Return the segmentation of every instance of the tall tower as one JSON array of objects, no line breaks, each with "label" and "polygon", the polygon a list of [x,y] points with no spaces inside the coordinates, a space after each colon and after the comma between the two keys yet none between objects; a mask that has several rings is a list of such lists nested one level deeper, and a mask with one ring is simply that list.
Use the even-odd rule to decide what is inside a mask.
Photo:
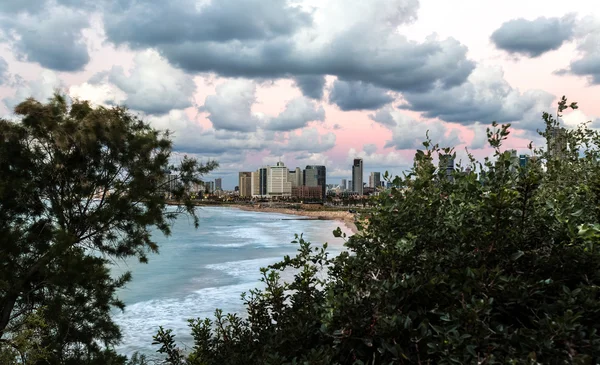
[{"label": "tall tower", "polygon": [[380,172],[371,172],[370,176],[369,177],[369,186],[372,188],[376,188],[380,187],[381,183],[381,176]]},{"label": "tall tower", "polygon": [[216,178],[215,181],[215,190],[222,190],[222,178]]},{"label": "tall tower", "polygon": [[304,174],[303,186],[321,187],[322,191],[322,198],[325,199],[326,197],[326,167],[321,165],[310,165],[305,167]]},{"label": "tall tower", "polygon": [[363,195],[363,160],[360,158],[358,158],[353,160],[352,175],[352,180],[353,184],[352,191],[358,193],[359,195]]},{"label": "tall tower", "polygon": [[445,154],[440,156],[439,167],[440,171],[445,171],[446,178],[450,181],[453,181],[453,175],[455,167],[455,162],[453,156],[449,154]]},{"label": "tall tower", "polygon": [[340,186],[342,191],[345,191],[347,188],[347,181],[346,179],[342,179],[341,182],[341,186]]},{"label": "tall tower", "polygon": [[565,128],[555,127],[550,127],[548,139],[548,152],[551,158],[562,158],[567,148],[566,133]]}]

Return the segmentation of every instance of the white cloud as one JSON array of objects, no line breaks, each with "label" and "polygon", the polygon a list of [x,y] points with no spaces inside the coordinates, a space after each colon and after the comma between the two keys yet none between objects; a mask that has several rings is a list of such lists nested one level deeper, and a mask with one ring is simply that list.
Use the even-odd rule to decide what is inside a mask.
[{"label": "white cloud", "polygon": [[299,97],[292,100],[286,104],[285,110],[281,112],[278,116],[269,119],[269,120],[265,127],[267,129],[278,131],[289,131],[305,127],[310,121],[324,121],[325,117],[325,112],[322,106],[318,106],[315,102],[306,97]]},{"label": "white cloud", "polygon": [[193,95],[196,90],[196,85],[192,77],[181,70],[174,67],[154,50],[148,50],[135,55],[134,65],[127,76],[122,67],[118,66],[113,67],[107,74],[108,80],[128,95],[123,102],[132,109],[142,111],[148,114],[165,114],[174,109],[184,109],[193,105]]},{"label": "white cloud", "polygon": [[386,107],[369,116],[370,118],[388,128],[392,131],[392,138],[385,145],[385,147],[393,147],[397,149],[411,149],[420,148],[426,139],[426,132],[428,132],[429,136],[433,143],[437,143],[442,147],[454,147],[462,142],[460,139],[459,131],[448,127],[447,123],[435,120],[425,122],[416,120],[407,115],[402,112],[391,107]]},{"label": "white cloud", "polygon": [[251,108],[256,101],[256,86],[255,82],[244,79],[232,79],[221,84],[216,87],[216,94],[207,96],[204,104],[200,110],[209,113],[208,119],[212,122],[214,128],[233,131],[242,131],[247,132],[254,131],[263,124],[261,115],[252,112]]},{"label": "white cloud", "polygon": [[51,98],[56,91],[62,91],[64,84],[55,72],[49,70],[45,70],[40,73],[38,78],[30,81],[18,80],[18,86],[13,97],[8,97],[3,100],[6,107],[11,111],[13,110],[15,106],[27,98],[32,97],[41,102],[45,102],[50,98]]}]

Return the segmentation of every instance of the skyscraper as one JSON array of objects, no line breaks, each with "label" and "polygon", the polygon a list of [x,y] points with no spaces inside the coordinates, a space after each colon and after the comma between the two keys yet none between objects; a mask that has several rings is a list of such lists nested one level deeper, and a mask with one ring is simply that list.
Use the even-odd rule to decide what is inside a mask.
[{"label": "skyscraper", "polygon": [[239,196],[242,197],[249,197],[253,195],[252,190],[252,173],[250,172],[240,172],[239,175]]},{"label": "skyscraper", "polygon": [[215,189],[218,190],[222,190],[222,178],[216,178],[215,181]]},{"label": "skyscraper", "polygon": [[369,187],[373,188],[377,188],[380,187],[381,177],[381,176],[380,172],[371,172],[370,176],[369,177]]},{"label": "skyscraper", "polygon": [[261,196],[265,196],[268,194],[267,189],[268,172],[269,172],[268,168],[264,167],[266,168],[261,168],[258,170],[259,178],[259,183],[258,194]]},{"label": "skyscraper", "polygon": [[550,127],[548,139],[548,152],[551,158],[562,158],[567,148],[566,133],[565,128],[555,127]]},{"label": "skyscraper", "polygon": [[455,167],[455,162],[453,156],[449,154],[445,154],[440,156],[439,167],[440,172],[445,170],[445,175],[448,180],[453,181],[453,175]]},{"label": "skyscraper", "polygon": [[321,165],[310,165],[305,168],[304,172],[304,176],[303,185],[311,187],[321,187],[322,191],[322,198],[325,199],[326,197],[326,167]]},{"label": "skyscraper", "polygon": [[347,183],[346,179],[342,179],[341,181],[341,185],[340,186],[343,192],[344,191],[347,189]]},{"label": "skyscraper", "polygon": [[352,175],[352,180],[353,184],[352,191],[358,193],[359,195],[363,195],[363,160],[360,158],[358,158],[353,160]]},{"label": "skyscraper", "polygon": [[276,166],[267,166],[267,194],[270,196],[291,196],[292,188],[291,190],[292,184],[288,179],[288,170],[283,162],[277,162]]},{"label": "skyscraper", "polygon": [[519,165],[522,167],[526,167],[529,161],[529,156],[524,154],[523,154],[519,156]]},{"label": "skyscraper", "polygon": [[292,183],[292,187],[296,187],[304,185],[303,184],[303,171],[298,167],[296,167],[296,169],[292,171],[291,169],[289,172],[288,178],[291,183]]}]

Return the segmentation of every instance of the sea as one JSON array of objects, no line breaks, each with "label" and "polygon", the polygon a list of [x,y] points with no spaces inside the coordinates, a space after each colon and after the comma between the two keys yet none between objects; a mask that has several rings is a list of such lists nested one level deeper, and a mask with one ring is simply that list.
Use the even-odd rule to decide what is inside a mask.
[{"label": "sea", "polygon": [[193,318],[214,318],[215,309],[220,308],[225,313],[237,313],[244,316],[245,310],[240,295],[254,288],[262,288],[259,269],[279,261],[286,255],[295,255],[298,245],[292,243],[295,234],[303,234],[304,239],[320,246],[327,241],[331,255],[338,255],[344,248],[342,238],[335,238],[332,233],[338,226],[349,235],[349,230],[340,222],[328,220],[308,220],[298,216],[273,213],[255,212],[223,207],[198,207],[197,214],[200,219],[200,227],[196,229],[191,218],[187,216],[181,216],[174,222],[171,235],[167,237],[158,232],[153,235],[154,240],[160,244],[159,254],[149,256],[149,263],[143,265],[136,260],[115,261],[112,268],[113,276],[131,270],[133,280],[118,292],[118,297],[126,303],[125,311],[113,310],[113,319],[121,328],[124,340],[115,350],[126,355],[138,352],[148,355],[155,354],[158,346],[152,344],[152,338],[160,326],[173,330],[177,344],[184,348],[192,343],[187,320]]}]

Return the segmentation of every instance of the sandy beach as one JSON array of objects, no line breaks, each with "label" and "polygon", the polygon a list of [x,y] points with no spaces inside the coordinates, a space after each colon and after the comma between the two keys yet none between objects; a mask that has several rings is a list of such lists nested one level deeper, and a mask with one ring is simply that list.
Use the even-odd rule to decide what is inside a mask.
[{"label": "sandy beach", "polygon": [[248,211],[261,212],[280,213],[285,214],[302,216],[315,219],[330,220],[336,220],[341,222],[354,234],[358,233],[358,230],[355,224],[355,219],[354,214],[350,213],[347,211],[335,211],[313,210],[305,210],[303,209],[299,210],[280,207],[273,207],[261,205],[247,205],[235,204],[230,207]]}]

